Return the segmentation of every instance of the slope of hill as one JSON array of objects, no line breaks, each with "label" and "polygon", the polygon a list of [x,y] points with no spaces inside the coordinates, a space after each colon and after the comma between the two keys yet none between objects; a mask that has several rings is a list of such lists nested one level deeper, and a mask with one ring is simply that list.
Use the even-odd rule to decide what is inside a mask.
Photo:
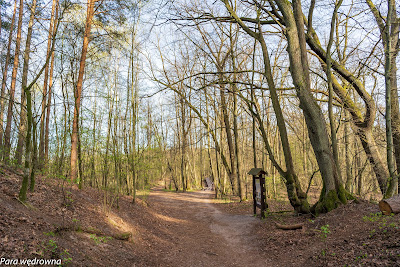
[{"label": "slope of hill", "polygon": [[133,264],[140,266],[158,265],[156,255],[162,252],[158,249],[152,248],[156,239],[163,235],[168,240],[165,223],[156,217],[144,201],[139,200],[134,205],[130,197],[120,197],[118,201],[119,208],[117,208],[117,198],[108,195],[106,205],[104,192],[89,188],[80,190],[73,186],[67,185],[63,180],[46,178],[42,176],[38,176],[35,192],[29,193],[27,206],[22,205],[17,199],[21,176],[15,172],[3,168],[0,180],[0,258],[11,259],[32,259],[36,258],[61,259],[64,265],[77,266],[133,266]]},{"label": "slope of hill", "polygon": [[[362,266],[400,266],[400,215],[381,216],[376,204],[365,202],[352,202],[329,213],[315,218],[310,215],[297,216],[290,212],[280,212],[291,208],[286,202],[269,200],[270,213],[262,220],[253,216],[251,201],[239,203],[223,203],[212,199],[212,191],[202,191],[182,193],[166,192],[159,186],[133,204],[130,196],[117,197],[110,193],[90,188],[78,189],[62,180],[38,176],[35,192],[29,194],[27,204],[23,204],[16,199],[22,177],[19,172],[2,166],[0,177],[0,264],[16,263],[12,260],[36,260],[33,265],[40,265],[39,259],[61,260],[61,266]],[[277,228],[275,224],[284,225],[301,224],[303,228],[289,231]]]}]

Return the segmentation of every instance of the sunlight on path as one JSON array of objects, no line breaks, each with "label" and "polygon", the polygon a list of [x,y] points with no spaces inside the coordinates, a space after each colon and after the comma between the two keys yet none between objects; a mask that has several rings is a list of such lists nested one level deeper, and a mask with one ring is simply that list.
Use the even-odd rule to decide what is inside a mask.
[{"label": "sunlight on path", "polygon": [[254,226],[256,222],[256,218],[250,215],[247,216],[243,215],[235,215],[227,214],[223,213],[211,204],[210,203],[206,203],[207,206],[211,211],[213,218],[213,223],[210,224],[210,228],[212,232],[223,236],[230,246],[232,246],[234,250],[239,250],[239,252],[244,252],[248,251],[252,249],[248,244],[251,239],[251,231]]},{"label": "sunlight on path", "polygon": [[[157,187],[152,190],[151,197],[156,203],[162,207],[166,214],[157,214],[156,216],[167,221],[179,224],[179,230],[173,234],[179,235],[179,245],[185,248],[178,251],[175,257],[182,253],[185,260],[185,266],[271,266],[270,262],[265,258],[257,245],[256,239],[253,232],[255,226],[259,220],[251,215],[235,215],[223,212],[216,207],[213,203],[213,199],[214,195],[212,191],[200,191],[181,193],[169,192],[163,191],[161,187]],[[193,264],[194,258],[202,259]],[[196,241],[196,245],[192,244]]]}]

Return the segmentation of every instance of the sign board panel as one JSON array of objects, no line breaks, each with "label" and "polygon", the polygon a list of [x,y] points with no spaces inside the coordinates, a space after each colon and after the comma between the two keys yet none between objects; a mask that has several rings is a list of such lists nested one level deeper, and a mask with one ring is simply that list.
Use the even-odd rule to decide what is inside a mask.
[{"label": "sign board panel", "polygon": [[257,205],[261,206],[261,183],[260,185],[261,180],[259,179],[255,179],[255,189],[256,197],[255,195],[256,203]]}]

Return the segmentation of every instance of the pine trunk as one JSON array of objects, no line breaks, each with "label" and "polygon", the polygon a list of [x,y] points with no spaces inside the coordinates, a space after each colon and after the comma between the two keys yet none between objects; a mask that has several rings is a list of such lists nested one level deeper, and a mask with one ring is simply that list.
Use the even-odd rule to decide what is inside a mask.
[{"label": "pine trunk", "polygon": [[87,4],[87,15],[84,35],[81,55],[79,71],[78,77],[77,84],[74,95],[75,101],[74,109],[74,113],[72,129],[71,141],[70,176],[71,181],[77,182],[77,174],[78,152],[78,138],[79,116],[82,90],[86,59],[88,47],[90,39],[90,35],[92,20],[94,13],[94,6],[95,0],[89,0]]},{"label": "pine trunk", "polygon": [[4,150],[3,158],[5,163],[9,164],[11,148],[11,129],[13,117],[14,96],[15,94],[16,80],[17,76],[19,59],[20,48],[22,28],[23,10],[23,0],[20,0],[19,9],[19,13],[17,33],[14,61],[10,91],[9,96],[9,101],[7,115],[7,122],[5,131]]},{"label": "pine trunk", "polygon": [[[0,106],[0,124],[1,122],[0,129],[0,153],[2,152],[4,144],[3,141],[3,137],[4,131],[3,126],[3,122],[5,103],[5,92],[7,79],[8,69],[9,64],[11,55],[11,46],[13,38],[13,32],[16,14],[17,6],[17,0],[15,0],[13,14],[10,25],[10,31],[8,41],[6,58],[3,71],[2,83],[1,87]],[[0,157],[2,156],[1,154]]]}]

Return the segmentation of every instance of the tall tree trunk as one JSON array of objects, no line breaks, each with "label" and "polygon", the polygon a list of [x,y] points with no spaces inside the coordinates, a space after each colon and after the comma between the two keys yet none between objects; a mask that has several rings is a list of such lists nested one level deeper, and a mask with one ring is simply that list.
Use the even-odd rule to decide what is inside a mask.
[{"label": "tall tree trunk", "polygon": [[[395,183],[397,182],[397,193],[400,191],[400,185],[399,181],[400,169],[400,116],[398,88],[397,81],[397,59],[399,51],[399,36],[400,28],[399,30],[400,23],[399,19],[397,15],[396,5],[392,5],[392,19],[390,32],[391,46],[391,64],[390,73],[391,101],[391,107],[392,111],[391,116],[391,122],[393,141],[394,154],[395,158],[396,168],[396,176],[392,183],[392,187],[395,187]],[[392,193],[396,191],[394,188],[392,191]]]},{"label": "tall tree trunk", "polygon": [[80,63],[79,72],[78,77],[77,84],[74,95],[75,101],[74,109],[73,126],[71,138],[71,157],[70,164],[71,162],[70,177],[71,181],[77,182],[77,171],[78,149],[78,136],[79,118],[79,114],[81,99],[82,88],[84,75],[87,52],[90,39],[90,33],[92,24],[92,20],[94,13],[94,8],[95,0],[89,0],[87,4],[87,14],[83,42]]},{"label": "tall tree trunk", "polygon": [[[136,157],[136,128],[138,116],[138,79],[139,75],[138,70],[138,65],[135,69],[134,58],[134,47],[136,40],[136,25],[132,28],[131,37],[131,42],[130,61],[131,77],[130,84],[131,90],[130,88],[131,96],[130,94],[131,114],[130,128],[131,130],[130,134],[131,138],[131,150],[130,169],[132,176],[132,194],[133,198],[132,202],[134,203],[136,200],[137,182]],[[169,161],[168,164],[169,167]]]},{"label": "tall tree trunk", "polygon": [[[386,115],[390,114],[390,116],[385,116],[386,122],[387,156],[387,164],[389,171],[389,187],[387,191],[381,189],[382,193],[388,198],[398,190],[398,170],[396,174],[394,163],[396,164],[398,169],[400,165],[400,122],[396,74],[397,72],[396,60],[398,53],[399,29],[399,23],[396,12],[395,1],[388,0],[388,12],[386,21],[384,21],[380,12],[376,7],[371,0],[366,0],[372,13],[374,16],[380,31],[383,45],[385,52],[385,83],[386,91],[385,95],[386,99]],[[393,153],[394,152],[395,158],[393,161]]]},{"label": "tall tree trunk", "polygon": [[[354,89],[363,101],[365,105],[365,109],[360,109],[350,97],[349,90],[340,85],[335,76],[331,75],[332,78],[333,88],[336,94],[343,102],[344,106],[351,116],[355,134],[359,136],[360,140],[375,173],[382,195],[386,190],[387,180],[389,174],[382,158],[372,134],[375,116],[376,114],[376,106],[374,100],[365,88],[361,80],[346,69],[342,62],[338,62],[332,59],[332,68],[342,77],[340,78],[350,84]],[[322,67],[327,68],[324,63],[327,59],[326,53],[321,46],[318,37],[309,22],[308,27],[308,31],[306,35],[308,46],[317,54],[321,61]]]},{"label": "tall tree trunk", "polygon": [[26,103],[25,94],[25,87],[27,87],[27,80],[29,65],[30,49],[32,33],[36,9],[36,0],[33,0],[30,9],[31,12],[29,21],[27,34],[25,47],[22,78],[21,89],[21,106],[20,117],[19,130],[19,134],[16,152],[15,156],[18,165],[21,165],[22,161],[23,148],[25,139],[26,123],[26,112],[25,101]]},{"label": "tall tree trunk", "polygon": [[[393,144],[392,121],[392,92],[391,88],[392,84],[391,80],[392,78],[392,39],[390,36],[391,25],[395,2],[394,0],[388,0],[388,12],[385,30],[386,40],[382,40],[386,43],[384,44],[385,56],[385,87],[386,89],[385,94],[386,114],[385,112],[386,126],[387,158],[387,163],[390,177],[388,190],[385,193],[385,197],[390,197],[397,192],[398,182],[398,178],[395,172],[395,169],[393,155],[394,149]],[[394,101],[398,102],[398,98]]]},{"label": "tall tree trunk", "polygon": [[340,178],[339,158],[338,153],[338,143],[336,133],[336,125],[334,116],[333,111],[333,89],[331,69],[331,48],[333,43],[337,14],[339,8],[344,0],[339,0],[335,5],[334,11],[332,15],[331,22],[330,34],[328,44],[326,51],[327,58],[326,61],[326,72],[328,87],[329,94],[328,107],[331,135],[331,142],[333,155],[338,172]]},{"label": "tall tree trunk", "polygon": [[[236,84],[237,78],[236,72],[237,72],[236,60],[234,52],[236,51],[235,46],[236,44],[232,30],[232,22],[230,25],[230,32],[229,36],[230,40],[230,47],[231,45],[230,52],[231,57],[233,72],[233,82],[234,82],[232,86],[233,90],[233,126],[235,153],[236,175],[238,191],[239,196],[241,201],[246,198],[244,186],[241,177],[241,171],[239,143],[239,138],[237,118],[238,117],[237,96],[238,89]],[[236,35],[239,31],[235,30]]]},{"label": "tall tree trunk", "polygon": [[4,130],[3,125],[5,102],[5,91],[8,72],[8,68],[10,60],[11,54],[11,46],[13,38],[14,26],[16,14],[17,6],[17,1],[19,0],[15,0],[12,19],[11,20],[10,25],[10,29],[7,48],[7,52],[4,66],[3,71],[0,100],[0,124],[1,122],[0,129],[0,157],[3,156],[3,147],[4,145],[3,140],[3,136]]},{"label": "tall tree trunk", "polygon": [[[220,77],[221,81],[220,90],[220,94],[221,106],[222,114],[227,141],[229,151],[231,171],[228,175],[230,180],[233,195],[238,195],[238,185],[237,180],[236,165],[235,158],[236,158],[233,141],[231,130],[231,126],[229,118],[226,100],[225,92],[225,88],[222,84],[223,78],[221,74]],[[221,69],[220,67],[219,72],[223,72],[222,67]]]},{"label": "tall tree trunk", "polygon": [[[285,180],[288,196],[291,203],[297,212],[303,213],[307,213],[310,211],[307,199],[307,195],[303,191],[297,176],[295,172],[292,155],[288,138],[287,131],[282,110],[279,101],[279,99],[273,78],[267,45],[262,34],[261,26],[259,25],[258,33],[254,32],[243,23],[233,10],[227,0],[224,0],[225,5],[229,12],[244,30],[251,36],[259,41],[262,49],[264,68],[263,74],[267,81],[269,89],[273,107],[275,114],[281,142],[285,159],[286,171],[279,167],[279,163],[272,159],[272,151],[268,143],[268,138],[259,112],[253,113],[258,119],[259,123],[259,127],[262,132],[263,138],[271,160],[280,172],[280,173]],[[252,99],[254,99],[253,103],[247,105],[252,111],[255,104],[255,97],[253,94]]]},{"label": "tall tree trunk", "polygon": [[30,175],[30,182],[29,189],[32,193],[34,191],[35,183],[35,170],[37,167],[37,123],[36,121],[32,120],[32,129],[33,133],[32,138],[32,159]]},{"label": "tall tree trunk", "polygon": [[134,81],[133,74],[133,61],[132,63],[132,77],[131,88],[132,86],[131,93],[131,110],[132,108],[131,122],[131,170],[133,181],[133,202],[135,202],[136,198],[137,181],[136,180],[137,175],[136,170],[136,165],[135,161],[136,155],[136,124],[138,116],[137,112],[138,110],[138,94],[137,79],[138,75],[136,73],[135,77],[136,77]]},{"label": "tall tree trunk", "polygon": [[108,185],[109,164],[108,161],[109,147],[111,131],[112,115],[112,111],[111,104],[109,104],[108,126],[107,129],[106,146],[104,158],[103,173],[103,179],[102,184],[104,189],[107,189]]},{"label": "tall tree trunk", "polygon": [[21,38],[22,27],[23,11],[23,0],[20,0],[19,9],[18,25],[15,52],[14,59],[14,63],[13,67],[11,84],[9,96],[9,102],[7,114],[7,122],[5,131],[4,150],[3,158],[6,163],[9,164],[11,145],[11,129],[13,117],[14,95],[15,94],[16,80],[18,69],[19,58]]},{"label": "tall tree trunk", "polygon": [[188,179],[187,180],[186,171],[186,164],[187,166],[186,158],[187,138],[187,134],[188,130],[186,128],[186,117],[185,106],[184,102],[183,97],[180,97],[181,125],[181,129],[182,133],[181,134],[181,143],[182,141],[181,148],[181,174],[182,188],[183,192],[186,192]]},{"label": "tall tree trunk", "polygon": [[[257,156],[256,133],[256,119],[254,115],[252,115],[252,140],[253,156],[253,160],[254,168],[257,168]],[[255,73],[253,72],[252,72],[250,89],[251,101],[252,102],[254,102],[254,94],[255,96],[254,87],[254,77]],[[252,70],[256,69],[255,68],[255,56],[257,44],[257,39],[254,39],[253,51],[252,58]]]},{"label": "tall tree trunk", "polygon": [[241,177],[241,169],[240,154],[239,145],[240,141],[239,140],[238,125],[237,121],[238,113],[237,101],[237,97],[236,93],[234,93],[233,98],[234,103],[233,120],[234,131],[235,143],[236,165],[237,175],[236,173],[238,186],[240,200],[242,201],[246,199],[245,190],[242,178]]},{"label": "tall tree trunk", "polygon": [[[48,100],[46,110],[45,130],[44,151],[45,151],[44,158],[45,162],[49,161],[48,160],[49,148],[49,127],[50,117],[51,105],[53,90],[52,92],[53,86],[53,82],[54,62],[55,54],[54,49],[51,53],[50,71],[49,78],[49,79]],[[56,8],[55,12],[53,25],[56,25],[55,24],[58,19],[58,9],[59,5],[58,4],[58,0],[56,0]],[[53,33],[51,34],[55,35],[56,29],[57,28],[53,26]]]},{"label": "tall tree trunk", "polygon": [[[386,122],[387,156],[387,163],[390,177],[388,190],[385,193],[385,197],[390,197],[398,191],[398,179],[400,163],[400,119],[398,98],[397,85],[397,71],[396,60],[399,50],[399,20],[397,16],[395,1],[389,0],[387,2],[388,12],[386,20],[385,22],[380,12],[372,2],[371,0],[366,0],[374,16],[380,31],[383,45],[385,52],[385,83],[386,91],[385,95],[386,99]],[[393,160],[393,152],[395,157]],[[395,166],[395,165],[397,165],[397,172]]]},{"label": "tall tree trunk", "polygon": [[[216,199],[218,196],[218,191],[220,190],[220,186],[219,179],[220,179],[219,175],[218,156],[216,150],[215,153],[215,169],[213,166],[211,151],[211,145],[210,135],[209,131],[212,129],[208,128],[207,129],[208,132],[207,137],[207,149],[209,161],[209,164],[212,178],[214,183],[215,197]],[[209,106],[208,96],[206,91],[206,87],[204,86],[205,105],[207,125],[210,125],[210,121]],[[206,66],[204,66],[204,71],[206,68]],[[205,81],[205,79],[202,80]]]},{"label": "tall tree trunk", "polygon": [[[397,65],[393,61],[391,70],[391,93],[392,119],[391,117],[392,128],[393,144],[395,160],[397,173],[396,172],[397,180],[397,193],[400,192],[400,184],[398,180],[399,174],[400,174],[399,170],[400,166],[400,115],[399,104],[398,99],[399,99],[397,83]],[[395,180],[392,186],[395,187]]]},{"label": "tall tree trunk", "polygon": [[346,183],[345,187],[348,192],[351,192],[351,187],[353,182],[353,178],[351,173],[350,158],[350,144],[349,140],[350,136],[349,128],[348,124],[349,124],[348,120],[348,116],[346,114],[345,119],[346,117],[346,121],[344,123],[344,131],[345,151],[345,156],[346,176]]},{"label": "tall tree trunk", "polygon": [[[110,143],[111,129],[113,117],[113,112],[114,106],[113,97],[111,91],[111,86],[107,85],[108,89],[107,106],[109,111],[108,113],[107,126],[107,130],[106,145],[104,158],[103,169],[103,179],[102,184],[104,189],[107,190],[108,186],[109,163],[109,149]],[[109,74],[108,80],[111,81],[111,71]]]},{"label": "tall tree trunk", "polygon": [[89,184],[91,186],[97,186],[96,167],[95,163],[96,157],[96,151],[97,153],[96,146],[97,142],[96,137],[97,139],[96,133],[96,129],[97,129],[96,125],[97,119],[96,112],[97,114],[97,87],[95,91],[94,102],[93,119],[93,123],[92,142],[91,169],[91,176]]},{"label": "tall tree trunk", "polygon": [[[64,120],[63,135],[62,134],[63,139],[61,149],[61,153],[58,166],[58,174],[61,175],[63,174],[64,164],[65,153],[66,145],[66,141],[68,129],[69,113],[69,105],[66,103],[69,103],[68,98],[68,94],[65,89],[65,82],[63,78],[63,75],[61,73],[61,88],[63,99],[64,114],[63,115]],[[61,62],[63,62],[63,58],[61,54]]]},{"label": "tall tree trunk", "polygon": [[[43,168],[46,161],[45,156],[45,142],[44,144],[45,127],[47,98],[48,96],[50,100],[50,90],[48,93],[48,87],[49,65],[46,65],[44,76],[43,94],[42,101],[42,105],[40,121],[40,131],[39,154],[39,168]],[[54,21],[54,16],[57,3],[57,0],[53,0],[52,5],[51,17],[50,22],[48,33],[47,52],[45,57],[49,57],[50,53],[51,42],[53,33]],[[51,103],[51,99],[50,101],[49,103]]]},{"label": "tall tree trunk", "polygon": [[[34,121],[32,113],[32,91],[35,92],[36,91],[31,90],[38,80],[43,72],[45,68],[49,63],[50,58],[46,56],[46,60],[43,66],[29,85],[27,85],[27,78],[25,75],[23,78],[22,87],[27,100],[26,109],[27,131],[25,139],[25,165],[23,179],[22,184],[19,195],[19,199],[23,202],[27,201],[26,200],[26,195],[28,184],[28,179],[30,179],[30,183],[29,188],[32,193],[34,191],[35,183],[35,178],[37,142],[37,137],[36,133],[37,127],[37,123]],[[25,53],[24,62],[24,73],[27,73],[27,62],[29,59],[29,53]],[[35,14],[34,10],[36,6],[36,0],[34,0],[32,4],[32,8],[31,19],[29,25],[32,26],[33,22],[32,16]],[[50,50],[53,52],[54,50],[54,42],[59,23],[55,29],[53,37],[52,35],[53,44]],[[29,41],[31,33],[31,27],[28,29]],[[26,48],[29,52],[30,43],[27,42],[27,46]]]},{"label": "tall tree trunk", "polygon": [[[399,49],[397,48],[399,43],[399,17],[396,21],[392,26],[392,32],[391,30],[393,36],[392,45],[394,51],[392,51],[392,60],[390,73],[391,91],[391,107],[392,111],[391,116],[391,122],[394,152],[396,168],[396,176],[392,183],[392,187],[396,187],[397,182],[397,189],[393,188],[389,193],[388,196],[390,196],[390,193],[400,192],[400,186],[399,179],[400,171],[399,173],[400,163],[400,117],[398,88],[397,81],[397,66],[396,62]],[[395,6],[393,13],[396,14]]]},{"label": "tall tree trunk", "polygon": [[290,68],[297,95],[300,101],[300,107],[303,111],[305,118],[311,143],[317,160],[323,181],[323,188],[320,199],[313,208],[315,213],[327,212],[335,208],[341,203],[346,203],[346,195],[338,173],[333,154],[331,149],[325,121],[324,117],[320,108],[311,94],[309,70],[304,29],[304,23],[300,0],[294,0],[291,7],[290,2],[275,1],[282,13],[285,22],[286,28],[285,34],[288,42],[288,50],[290,62]]},{"label": "tall tree trunk", "polygon": [[[78,141],[78,188],[81,189],[82,189],[83,184],[84,180],[83,182],[84,176],[83,178],[82,160],[81,142],[80,127],[78,127],[78,133],[77,137]],[[82,127],[82,123],[81,121],[81,125]]]},{"label": "tall tree trunk", "polygon": [[26,196],[30,174],[31,164],[31,143],[32,119],[33,121],[32,114],[32,99],[30,90],[28,90],[24,93],[26,94],[27,106],[27,134],[25,140],[25,162],[23,178],[22,185],[19,194],[19,199],[23,202],[25,202],[27,197]]}]

